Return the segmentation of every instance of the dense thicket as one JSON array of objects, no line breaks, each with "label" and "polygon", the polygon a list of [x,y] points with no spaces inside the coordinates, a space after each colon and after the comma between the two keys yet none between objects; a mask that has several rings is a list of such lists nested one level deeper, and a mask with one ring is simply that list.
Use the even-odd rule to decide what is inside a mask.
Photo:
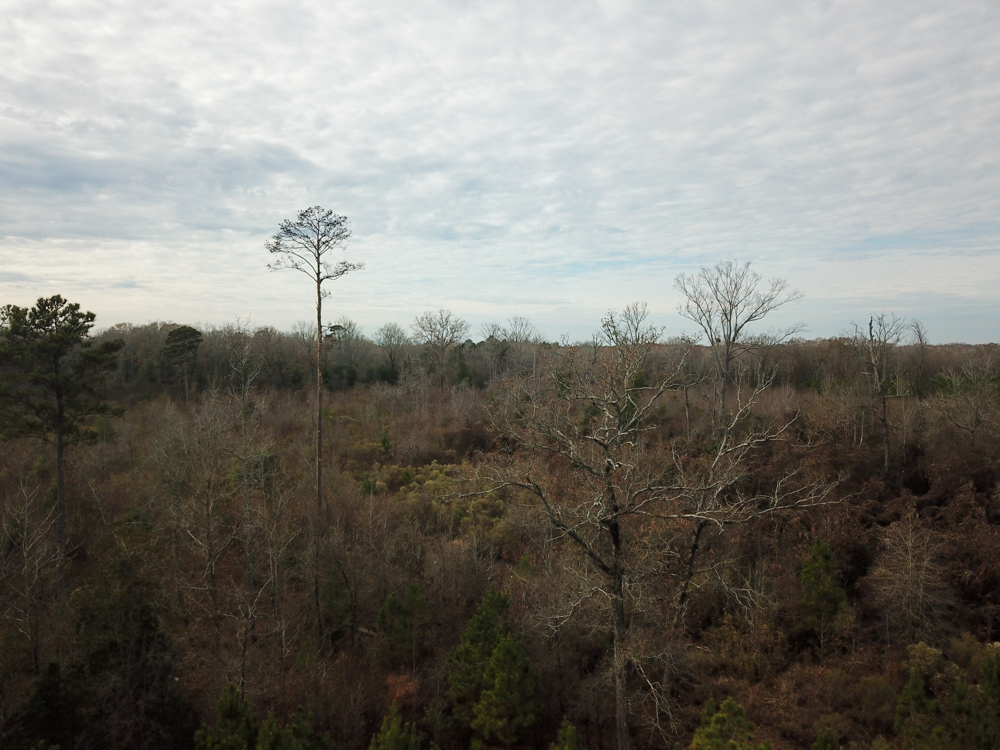
[{"label": "dense thicket", "polygon": [[[624,709],[629,740],[635,747],[714,747],[726,731],[746,747],[996,747],[1000,698],[1000,501],[997,497],[1000,415],[996,347],[890,342],[877,384],[855,338],[774,343],[745,354],[730,373],[727,408],[719,410],[715,360],[708,349],[608,333],[576,347],[540,342],[521,319],[486,336],[438,350],[409,343],[399,326],[368,339],[350,320],[340,320],[324,352],[326,501],[317,509],[313,470],[314,328],[289,333],[236,325],[194,332],[172,325],[114,326],[95,339],[123,343],[100,397],[126,411],[90,417],[84,439],[65,451],[65,587],[59,587],[55,453],[43,443],[13,434],[0,450],[0,744],[4,747],[194,747],[283,747],[617,747]],[[313,592],[316,557],[321,572],[318,612]]]}]

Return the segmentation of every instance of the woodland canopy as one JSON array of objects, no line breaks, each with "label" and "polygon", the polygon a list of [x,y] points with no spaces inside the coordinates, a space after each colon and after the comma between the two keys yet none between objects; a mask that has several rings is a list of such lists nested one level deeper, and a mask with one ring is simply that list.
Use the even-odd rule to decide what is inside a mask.
[{"label": "woodland canopy", "polygon": [[[305,323],[290,333],[240,323],[201,330],[166,322],[93,331],[94,319],[58,297],[27,310],[7,305],[0,320],[0,403],[5,439],[0,450],[0,746],[7,748],[621,748],[996,748],[1000,742],[1000,497],[1000,377],[997,346],[930,346],[921,328],[885,315],[868,315],[840,339],[810,340],[740,328],[728,339],[664,340],[639,303],[608,314],[591,342],[571,345],[543,341],[524,317],[485,327],[474,343],[463,320],[444,309],[366,335],[347,317],[325,330],[318,363],[316,329]],[[324,479],[318,503],[315,468],[317,373],[321,375]],[[47,359],[33,355],[61,334],[64,346]],[[55,308],[66,315],[47,329],[38,316]],[[782,304],[795,296],[774,285],[763,289]]]}]

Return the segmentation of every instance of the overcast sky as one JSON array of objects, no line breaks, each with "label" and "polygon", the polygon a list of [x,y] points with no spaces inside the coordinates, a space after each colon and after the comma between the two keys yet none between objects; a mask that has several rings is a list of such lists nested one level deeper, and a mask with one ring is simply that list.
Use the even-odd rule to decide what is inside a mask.
[{"label": "overcast sky", "polygon": [[606,310],[643,299],[669,335],[693,330],[678,314],[674,278],[722,259],[748,260],[765,278],[784,277],[805,296],[773,318],[775,326],[802,320],[807,338],[838,335],[876,311],[923,320],[932,342],[1000,340],[1000,3],[906,0],[727,2],[446,2],[345,2],[0,0],[0,303],[28,304],[57,292],[97,313],[99,326],[160,320],[221,325],[238,317],[284,329],[312,315],[309,280],[293,271],[268,272],[265,243],[283,220],[316,203],[349,217],[354,236],[344,256],[367,267],[330,284],[329,319],[350,316],[369,334],[388,321],[407,325],[424,310],[449,308],[473,325],[525,315],[549,338],[587,339]]}]

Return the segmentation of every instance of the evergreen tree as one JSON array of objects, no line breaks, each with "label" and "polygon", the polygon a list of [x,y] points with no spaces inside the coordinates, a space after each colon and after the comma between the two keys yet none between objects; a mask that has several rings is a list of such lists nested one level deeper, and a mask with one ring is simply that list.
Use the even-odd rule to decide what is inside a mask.
[{"label": "evergreen tree", "polygon": [[947,696],[943,708],[944,721],[943,732],[938,733],[943,736],[939,745],[942,749],[951,748],[958,750],[974,750],[996,747],[981,743],[983,732],[983,724],[980,709],[981,700],[971,694],[964,675],[959,675]]},{"label": "evergreen tree", "polygon": [[279,725],[272,709],[267,715],[258,732],[255,750],[302,750],[302,744],[287,731]]},{"label": "evergreen tree", "polygon": [[984,661],[982,678],[980,684],[980,714],[981,741],[984,747],[996,748],[1000,746],[1000,652],[995,645],[988,649],[988,655]]},{"label": "evergreen tree", "polygon": [[408,665],[415,671],[419,648],[421,628],[427,618],[427,602],[416,584],[411,583],[407,585],[401,598],[395,591],[390,593],[378,616],[378,627],[381,651],[392,666]]},{"label": "evergreen tree", "polygon": [[186,325],[182,325],[170,331],[166,338],[162,351],[163,358],[180,370],[184,386],[185,402],[189,400],[189,384],[191,372],[197,357],[197,351],[202,342],[202,335],[197,329]]},{"label": "evergreen tree", "polygon": [[484,673],[496,647],[511,632],[507,618],[510,602],[506,595],[491,589],[486,594],[464,631],[459,645],[450,652],[448,677],[449,693],[455,722],[461,727],[469,728],[475,718],[474,708],[479,703],[485,684]]},{"label": "evergreen tree", "polygon": [[813,746],[813,750],[840,750],[840,743],[837,734],[829,727],[823,727],[818,734],[817,740]]},{"label": "evergreen tree", "polygon": [[475,733],[472,744],[473,750],[498,747],[508,747],[518,742],[523,736],[525,731],[534,724],[536,717],[535,691],[538,684],[538,676],[532,669],[519,637],[508,634],[502,639],[493,652],[483,674],[483,690],[479,701],[474,708],[474,717],[471,727]]},{"label": "evergreen tree", "polygon": [[217,705],[218,716],[214,728],[204,724],[195,735],[195,750],[254,750],[257,746],[259,732],[257,718],[250,706],[246,702],[235,684],[230,683],[222,692]]},{"label": "evergreen tree", "polygon": [[56,452],[57,537],[60,587],[66,586],[64,573],[67,511],[64,482],[65,448],[72,443],[92,437],[93,433],[85,424],[88,417],[120,412],[101,400],[100,387],[107,373],[115,368],[123,340],[117,339],[94,346],[88,336],[96,317],[93,312],[81,312],[79,304],[70,303],[58,295],[49,298],[40,298],[32,309],[9,305],[0,308],[0,436],[4,439],[31,436],[53,444]]},{"label": "evergreen tree", "polygon": [[901,693],[897,702],[895,722],[896,735],[902,740],[903,747],[913,749],[938,747],[944,742],[943,715],[939,701],[928,695],[925,681],[916,665],[910,667],[908,682]]},{"label": "evergreen tree", "polygon": [[393,703],[390,710],[390,714],[384,718],[379,732],[373,737],[369,746],[369,750],[420,750],[423,740],[412,723],[402,721],[397,704]]},{"label": "evergreen tree", "polygon": [[770,750],[770,743],[765,741],[758,744],[754,742],[755,725],[746,718],[743,708],[729,697],[716,709],[714,699],[709,697],[702,719],[702,724],[696,731],[689,750]]},{"label": "evergreen tree", "polygon": [[80,727],[78,700],[64,680],[59,663],[51,662],[36,679],[28,699],[13,716],[8,726],[3,727],[4,747],[10,750],[26,750],[40,746],[48,749],[49,745],[64,747],[72,747]]},{"label": "evergreen tree", "polygon": [[108,551],[95,550],[100,563],[89,573],[87,582],[74,591],[70,600],[73,618],[75,664],[67,674],[80,698],[83,729],[76,746],[148,748],[163,749],[188,747],[198,722],[194,710],[177,688],[174,646],[161,627],[156,607],[157,593],[154,582],[147,574],[147,558],[152,553],[137,530],[131,536],[118,535]]},{"label": "evergreen tree", "polygon": [[565,716],[555,741],[548,750],[584,750],[582,739],[575,727]]},{"label": "evergreen tree", "polygon": [[846,594],[838,584],[836,569],[832,561],[832,552],[825,541],[817,540],[809,551],[804,561],[801,575],[802,593],[801,603],[805,613],[804,626],[815,633],[818,638],[821,662],[824,655],[824,649],[832,622],[846,600]]}]

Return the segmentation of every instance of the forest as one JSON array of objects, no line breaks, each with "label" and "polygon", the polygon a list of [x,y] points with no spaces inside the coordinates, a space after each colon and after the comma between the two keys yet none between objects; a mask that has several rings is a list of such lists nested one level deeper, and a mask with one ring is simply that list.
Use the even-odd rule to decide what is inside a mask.
[{"label": "forest", "polygon": [[665,339],[641,302],[608,313],[588,342],[545,341],[523,316],[482,327],[474,341],[466,321],[444,309],[367,334],[348,317],[283,332],[240,322],[202,329],[171,323],[99,325],[93,314],[58,296],[0,309],[0,742],[2,748],[287,748],[401,749],[853,748],[1000,748],[1000,366],[997,345],[931,345],[921,323],[863,310],[838,339],[810,340],[768,326],[768,314],[798,298],[781,280],[765,281],[747,265],[731,261],[675,281],[686,301],[679,311],[698,337]]}]

